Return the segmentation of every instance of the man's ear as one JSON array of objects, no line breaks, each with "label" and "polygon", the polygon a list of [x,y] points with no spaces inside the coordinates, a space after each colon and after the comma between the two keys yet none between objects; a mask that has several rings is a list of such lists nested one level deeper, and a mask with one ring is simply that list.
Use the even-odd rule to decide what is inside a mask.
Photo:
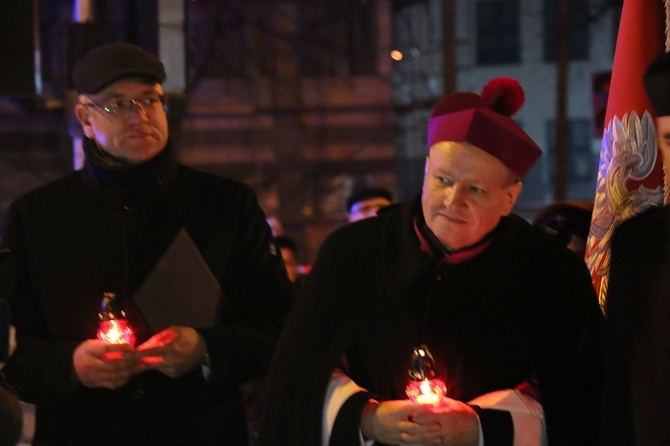
[{"label": "man's ear", "polygon": [[505,208],[505,212],[503,215],[507,216],[511,213],[518,198],[521,192],[524,184],[520,181],[515,181],[515,182],[506,187],[505,191],[506,197],[508,201],[507,202],[508,207]]},{"label": "man's ear", "polygon": [[74,108],[74,113],[81,125],[84,133],[88,138],[93,139],[94,133],[91,121],[90,120],[91,114],[89,108],[84,105],[80,104],[76,104]]}]

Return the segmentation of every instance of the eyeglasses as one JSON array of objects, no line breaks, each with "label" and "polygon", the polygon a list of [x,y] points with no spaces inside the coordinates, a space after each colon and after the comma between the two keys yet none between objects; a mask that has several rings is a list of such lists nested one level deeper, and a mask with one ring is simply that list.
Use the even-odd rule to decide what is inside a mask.
[{"label": "eyeglasses", "polygon": [[156,112],[160,106],[167,113],[167,96],[163,95],[159,95],[161,96],[136,99],[128,99],[99,103],[94,101],[88,102],[80,102],[80,104],[89,107],[97,107],[105,111],[107,114],[115,116],[129,116],[137,110],[138,108],[147,112]]}]

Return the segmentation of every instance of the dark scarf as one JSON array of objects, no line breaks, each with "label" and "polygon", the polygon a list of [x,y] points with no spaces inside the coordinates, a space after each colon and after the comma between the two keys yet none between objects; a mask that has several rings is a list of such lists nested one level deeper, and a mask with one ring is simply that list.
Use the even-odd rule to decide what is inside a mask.
[{"label": "dark scarf", "polygon": [[138,250],[145,236],[148,225],[147,220],[151,214],[147,208],[160,201],[176,178],[177,164],[169,142],[165,148],[153,158],[141,164],[132,164],[112,156],[98,147],[94,140],[85,139],[83,146],[86,157],[83,170],[84,183],[101,199],[116,209],[121,210],[122,221],[124,260],[123,284],[119,292],[119,297],[132,325],[135,329],[138,342],[144,342],[152,333],[139,313],[128,299],[130,290],[128,284],[130,273],[127,269],[131,261],[136,258]]},{"label": "dark scarf", "polygon": [[86,138],[83,145],[85,155],[84,172],[87,179],[96,189],[103,190],[107,194],[119,197],[123,196],[124,203],[137,204],[160,195],[175,178],[177,164],[170,143],[159,153],[153,158],[141,164],[132,164],[111,155],[98,147],[94,140]]}]

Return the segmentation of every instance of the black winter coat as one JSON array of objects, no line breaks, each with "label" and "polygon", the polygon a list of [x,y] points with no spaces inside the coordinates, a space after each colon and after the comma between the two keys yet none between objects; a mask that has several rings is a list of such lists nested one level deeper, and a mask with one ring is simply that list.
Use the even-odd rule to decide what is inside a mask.
[{"label": "black winter coat", "polygon": [[[513,388],[534,375],[539,380],[550,445],[594,445],[600,392],[602,316],[585,262],[545,233],[516,216],[504,217],[490,246],[476,257],[458,264],[448,264],[421,250],[413,223],[420,210],[418,199],[416,203],[389,207],[377,217],[339,228],[323,245],[310,276],[306,280],[288,320],[274,358],[268,386],[269,395],[261,433],[261,445],[320,445],[322,408],[327,383],[342,354],[346,354],[349,375],[358,384],[381,399],[404,399],[412,348],[419,342],[426,343],[446,378],[449,397],[465,401],[495,390]],[[353,395],[340,412],[331,438],[331,445],[357,445],[360,411],[369,395]],[[499,412],[480,412],[486,445],[509,444],[509,436],[496,433]]]},{"label": "black winter coat", "polygon": [[[2,243],[13,251],[3,266],[0,288],[10,303],[19,346],[3,371],[22,399],[38,405],[35,444],[80,445],[247,445],[246,423],[238,384],[264,374],[293,296],[280,256],[271,247],[271,234],[255,196],[248,186],[176,164],[167,149],[153,160],[130,172],[108,172],[87,162],[84,169],[23,196],[10,206],[4,226]],[[96,336],[98,310],[103,292],[112,291],[125,298],[132,296],[181,228],[186,229],[218,281],[230,308],[219,313],[214,328],[199,329],[207,344],[211,362],[211,378],[206,381],[200,368],[176,380],[155,371],[145,372],[118,390],[89,389],[73,381],[72,354],[78,343]],[[136,328],[142,323],[131,319]]]},{"label": "black winter coat", "polygon": [[611,446],[658,446],[670,444],[670,411],[667,404],[670,398],[670,208],[666,206],[659,208],[652,208],[624,222],[615,230],[611,246],[611,262],[607,300],[605,393],[603,409],[602,438],[601,444]]}]

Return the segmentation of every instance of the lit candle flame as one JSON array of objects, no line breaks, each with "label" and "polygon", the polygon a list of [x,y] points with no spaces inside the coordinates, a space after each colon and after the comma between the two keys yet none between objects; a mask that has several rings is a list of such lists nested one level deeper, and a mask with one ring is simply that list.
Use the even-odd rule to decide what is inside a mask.
[{"label": "lit candle flame", "polygon": [[418,382],[411,382],[407,385],[406,392],[409,399],[418,404],[427,404],[438,405],[442,399],[446,394],[446,385],[442,380],[438,379],[426,380],[428,379]]},{"label": "lit candle flame", "polygon": [[111,319],[113,320],[100,321],[99,328],[97,334],[98,339],[110,344],[134,344],[136,340],[133,330],[126,319]]}]

